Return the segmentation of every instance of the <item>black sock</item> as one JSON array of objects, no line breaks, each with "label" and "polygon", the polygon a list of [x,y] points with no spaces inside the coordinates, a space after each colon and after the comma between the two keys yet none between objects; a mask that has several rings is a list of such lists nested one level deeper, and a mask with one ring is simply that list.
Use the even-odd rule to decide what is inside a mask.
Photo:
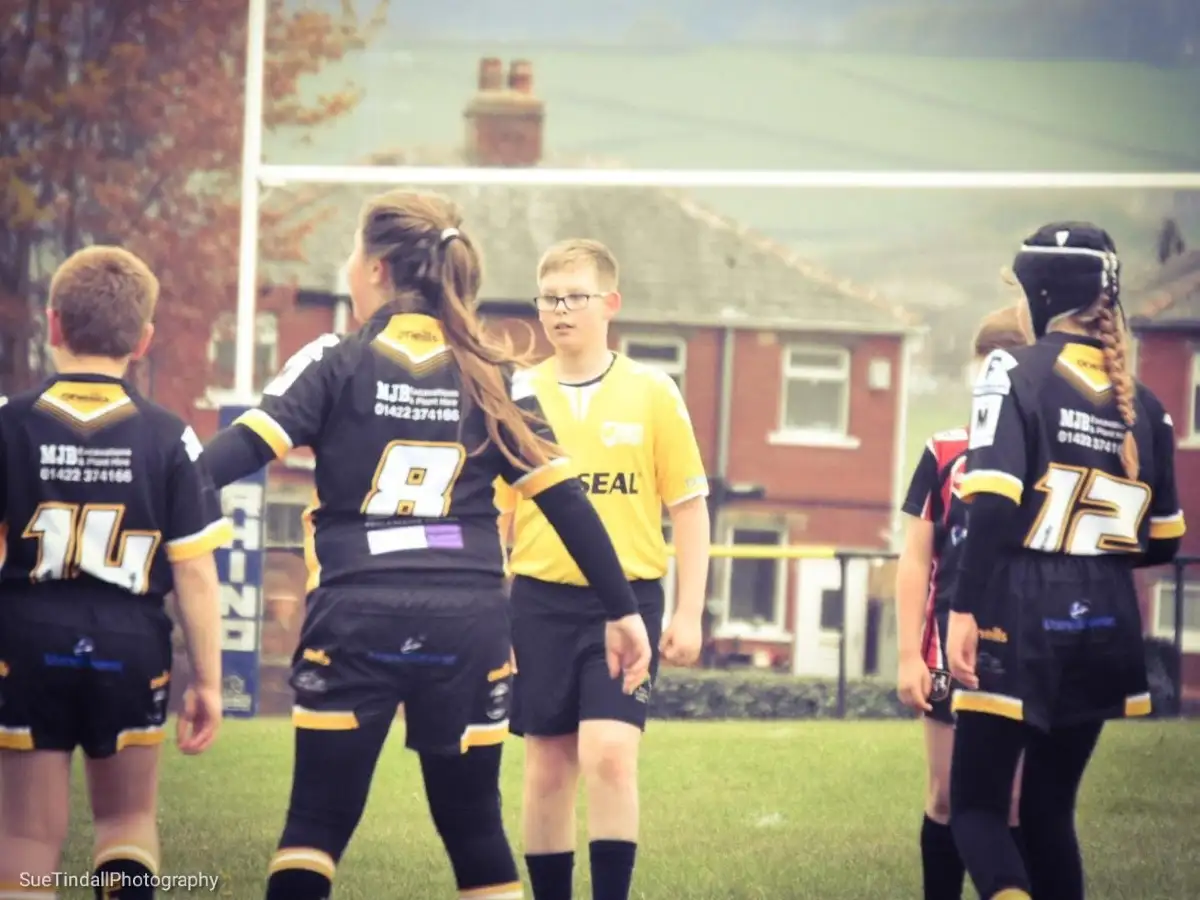
[{"label": "black sock", "polygon": [[153,882],[153,872],[144,863],[128,858],[116,858],[107,860],[96,867],[94,874],[96,878],[95,897],[100,900],[153,900],[155,893]]},{"label": "black sock", "polygon": [[332,889],[331,880],[324,874],[301,868],[278,869],[270,875],[267,883],[266,900],[329,900]]},{"label": "black sock", "polygon": [[532,889],[533,900],[571,900],[573,884],[574,851],[540,854],[527,854],[525,858]]},{"label": "black sock", "polygon": [[637,848],[637,843],[617,840],[596,840],[589,843],[593,900],[628,900],[630,892]]},{"label": "black sock", "polygon": [[926,815],[922,824],[920,840],[922,860],[924,892],[924,900],[961,900],[965,871],[949,825],[937,823]]},{"label": "black sock", "polygon": [[955,814],[953,829],[956,844],[964,863],[969,866],[973,882],[981,897],[990,897],[1006,889],[1017,889],[1028,893],[1030,889],[1028,877],[1022,857],[1013,841],[1002,813],[983,810],[970,810]]}]

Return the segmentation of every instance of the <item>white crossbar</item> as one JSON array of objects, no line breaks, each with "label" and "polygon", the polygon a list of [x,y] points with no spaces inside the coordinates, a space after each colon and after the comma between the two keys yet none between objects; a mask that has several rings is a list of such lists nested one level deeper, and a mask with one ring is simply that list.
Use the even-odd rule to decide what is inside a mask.
[{"label": "white crossbar", "polygon": [[682,169],[527,168],[464,167],[294,165],[261,164],[257,171],[263,186],[311,183],[353,185],[473,185],[690,188],[982,189],[1189,190],[1200,189],[1200,172],[1178,173],[919,171],[808,171],[740,169],[726,170]]}]

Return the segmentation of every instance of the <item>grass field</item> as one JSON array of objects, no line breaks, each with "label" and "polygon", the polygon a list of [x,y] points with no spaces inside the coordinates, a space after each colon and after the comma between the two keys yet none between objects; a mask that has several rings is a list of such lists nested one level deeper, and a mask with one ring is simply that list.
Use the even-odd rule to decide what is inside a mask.
[{"label": "grass field", "polygon": [[[917,841],[923,780],[922,741],[918,722],[654,722],[648,733],[643,754],[643,840],[634,896],[651,900],[910,900],[920,894]],[[1109,727],[1084,787],[1080,820],[1093,900],[1179,900],[1200,896],[1200,722],[1128,722]],[[283,720],[228,721],[219,743],[207,756],[186,759],[167,746],[161,812],[165,873],[220,873],[219,896],[243,899],[261,896],[266,863],[274,847],[287,799],[291,764],[291,731]],[[336,900],[428,900],[454,896],[453,884],[425,808],[415,759],[403,749],[398,726],[383,754],[366,815],[342,865],[335,891]],[[504,786],[510,835],[517,837],[521,741],[507,743]],[[82,790],[77,786],[77,813],[65,869],[81,873],[88,864],[88,840]],[[586,857],[577,868],[577,896],[587,898]]]}]

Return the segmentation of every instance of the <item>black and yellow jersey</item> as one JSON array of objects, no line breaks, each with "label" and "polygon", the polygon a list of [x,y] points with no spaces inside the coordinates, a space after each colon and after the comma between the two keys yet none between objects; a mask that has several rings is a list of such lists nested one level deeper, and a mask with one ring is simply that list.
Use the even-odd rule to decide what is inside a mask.
[{"label": "black and yellow jersey", "polygon": [[[480,575],[502,578],[504,565],[492,484],[497,475],[530,497],[573,476],[565,458],[527,470],[514,467],[488,438],[484,414],[464,395],[461,373],[436,318],[384,308],[357,332],[343,338],[326,334],[298,352],[264,390],[260,406],[241,415],[233,425],[251,430],[280,458],[297,446],[314,450],[316,498],[304,515],[310,588],[332,584],[398,584],[397,575],[421,573],[427,585],[440,574],[450,579]],[[519,405],[541,418],[536,399],[524,378],[509,378],[509,390]],[[553,432],[542,426],[540,433],[552,441]]]},{"label": "black and yellow jersey", "polygon": [[220,515],[219,497],[196,462],[203,449],[194,432],[178,417],[140,395],[123,380],[97,375],[72,374],[52,377],[36,389],[0,401],[0,518],[6,531],[0,581],[6,599],[29,595],[55,586],[78,585],[94,594],[107,588],[159,600],[174,586],[169,563],[210,552],[232,537],[231,524]]},{"label": "black and yellow jersey", "polygon": [[992,352],[974,389],[967,468],[959,490],[965,500],[984,492],[1004,496],[1020,507],[1019,542],[1027,550],[1076,556],[1089,556],[1145,553],[1149,540],[1178,538],[1186,531],[1174,474],[1174,438],[1172,421],[1157,398],[1144,385],[1136,385],[1136,424],[1133,431],[1140,457],[1140,470],[1135,480],[1125,476],[1120,453],[1126,429],[1118,410],[1099,341],[1076,335],[1051,332],[1030,347]]}]

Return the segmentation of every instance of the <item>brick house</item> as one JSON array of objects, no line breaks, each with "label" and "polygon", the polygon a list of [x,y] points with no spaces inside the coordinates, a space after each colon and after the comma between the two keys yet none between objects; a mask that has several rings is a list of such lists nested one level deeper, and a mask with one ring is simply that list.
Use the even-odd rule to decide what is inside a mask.
[{"label": "brick house", "polygon": [[[1183,540],[1182,553],[1200,557],[1200,493],[1195,489],[1200,482],[1200,251],[1193,250],[1170,258],[1137,298],[1136,307],[1140,313],[1129,320],[1137,339],[1136,375],[1160,398],[1174,422],[1177,437],[1176,474],[1182,506],[1189,529]],[[1185,654],[1182,680],[1188,692],[1200,695],[1200,564],[1186,569],[1183,642]],[[1173,640],[1175,626],[1173,574],[1167,568],[1148,576],[1144,613],[1148,633]]]},{"label": "brick house", "polygon": [[[716,517],[716,541],[735,544],[812,543],[889,550],[894,532],[905,416],[905,386],[913,329],[879,297],[806,263],[789,250],[709,211],[680,193],[651,188],[447,186],[436,189],[463,204],[470,233],[484,255],[485,276],[480,308],[492,326],[513,336],[516,347],[544,355],[546,346],[532,306],[535,264],[543,247],[565,236],[589,236],[608,243],[621,261],[624,305],[611,339],[614,347],[675,377],[686,397],[709,473],[733,486],[735,496]],[[829,560],[805,560],[803,579],[791,565],[770,560],[720,560],[715,566],[710,592],[716,637],[783,662],[795,656],[826,672],[836,661],[840,570]],[[285,202],[321,213],[303,265],[278,267],[263,275],[274,287],[263,288],[256,335],[256,388],[305,343],[322,333],[352,328],[342,269],[352,241],[352,228],[370,187],[310,186],[288,191]],[[373,164],[463,165],[535,165],[542,161],[542,105],[533,94],[529,65],[515,63],[504,86],[499,60],[482,61],[479,91],[466,108],[466,146],[445,152],[376,154]],[[265,662],[280,661],[294,646],[304,582],[300,512],[311,500],[311,457],[301,451],[271,468],[265,519],[267,552]],[[197,406],[193,422],[205,438],[216,426],[216,408],[232,383],[233,338],[229,320],[215,324],[210,349],[214,386]],[[866,581],[849,604],[850,671],[870,670]]]}]

